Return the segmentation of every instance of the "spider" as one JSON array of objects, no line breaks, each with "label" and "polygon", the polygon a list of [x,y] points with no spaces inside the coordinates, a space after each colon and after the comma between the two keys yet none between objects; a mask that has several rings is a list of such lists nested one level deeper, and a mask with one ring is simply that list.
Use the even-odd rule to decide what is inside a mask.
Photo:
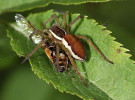
[{"label": "spider", "polygon": [[[87,84],[86,84],[81,76],[73,59],[83,62],[84,61],[86,57],[85,56],[85,50],[82,44],[78,38],[83,39],[87,41],[89,45],[91,45],[99,55],[103,57],[103,59],[112,64],[113,64],[113,62],[107,59],[98,49],[86,36],[78,35],[76,35],[70,34],[70,27],[78,20],[83,16],[80,16],[80,15],[77,17],[71,22],[66,26],[66,13],[62,13],[63,15],[63,20],[61,25],[58,18],[59,17],[55,14],[53,14],[49,19],[44,22],[43,27],[43,31],[40,31],[35,28],[30,22],[21,15],[20,14],[16,14],[15,18],[18,25],[24,24],[25,27],[26,25],[26,29],[30,29],[29,33],[31,33],[29,36],[29,37],[33,44],[33,41],[32,37],[36,35],[37,36],[41,38],[41,42],[28,54],[22,62],[23,63],[27,60],[28,60],[31,55],[40,47],[41,47],[46,50],[45,51],[47,55],[52,62],[58,72],[62,72],[66,70],[67,70],[68,63],[68,59],[69,60],[74,68],[83,84],[87,86]],[[52,20],[55,20],[56,23],[52,25],[49,29],[46,29],[46,24]],[[22,24],[21,22],[22,20]]]}]

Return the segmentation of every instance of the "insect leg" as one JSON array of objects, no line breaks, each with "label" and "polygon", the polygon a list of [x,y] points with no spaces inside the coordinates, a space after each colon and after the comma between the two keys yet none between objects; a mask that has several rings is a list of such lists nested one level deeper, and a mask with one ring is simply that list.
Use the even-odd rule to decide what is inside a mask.
[{"label": "insect leg", "polygon": [[78,70],[76,65],[72,57],[71,56],[70,52],[65,48],[64,49],[66,52],[70,61],[78,75],[80,79],[86,87],[87,85],[83,80],[81,76],[79,71]]},{"label": "insect leg", "polygon": [[107,59],[99,50],[87,37],[79,35],[77,35],[77,37],[82,39],[86,40],[89,44],[90,45],[96,50],[94,51],[97,51],[102,58],[108,62],[112,64],[113,64],[113,62]]},{"label": "insect leg", "polygon": [[71,25],[72,25],[83,16],[79,15],[80,16],[76,17],[76,19],[75,19],[70,23],[69,23],[67,27],[66,32],[69,34],[70,29]]},{"label": "insect leg", "polygon": [[63,17],[62,28],[65,29],[66,25],[66,13],[63,13]]},{"label": "insect leg", "polygon": [[21,63],[23,64],[26,60],[28,60],[31,55],[42,45],[42,42],[40,43],[29,53]]},{"label": "insect leg", "polygon": [[56,14],[53,14],[49,19],[44,22],[43,29],[43,34],[45,32],[46,28],[46,24],[52,20],[54,18],[58,26],[60,26],[60,23]]}]

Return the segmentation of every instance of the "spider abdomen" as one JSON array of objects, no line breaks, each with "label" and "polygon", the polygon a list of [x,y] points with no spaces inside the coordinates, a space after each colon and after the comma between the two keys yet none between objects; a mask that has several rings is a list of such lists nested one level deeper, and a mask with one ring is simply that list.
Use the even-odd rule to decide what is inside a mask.
[{"label": "spider abdomen", "polygon": [[69,50],[73,58],[80,61],[84,61],[85,59],[85,50],[82,44],[78,38],[74,35],[70,34],[66,34],[68,35],[65,35],[62,41],[64,46]]}]

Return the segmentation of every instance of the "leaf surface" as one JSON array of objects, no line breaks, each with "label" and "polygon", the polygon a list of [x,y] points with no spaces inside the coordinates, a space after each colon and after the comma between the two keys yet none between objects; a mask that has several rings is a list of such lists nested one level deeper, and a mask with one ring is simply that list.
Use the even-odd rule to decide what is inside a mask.
[{"label": "leaf surface", "polygon": [[7,39],[6,33],[6,29],[5,25],[1,24],[0,25],[0,72],[1,70],[5,70],[5,69],[10,67],[14,64],[12,63],[16,63],[17,55],[16,57],[15,51],[14,53],[11,47],[9,41],[10,43],[10,39],[8,37]]},{"label": "leaf surface", "polygon": [[[71,28],[71,32],[75,35],[84,35],[91,39],[92,41],[108,59],[114,62],[114,64],[111,64],[105,61],[92,47],[88,45],[88,43],[83,40],[80,40],[83,42],[86,52],[86,61],[84,62],[75,61],[79,71],[81,75],[85,81],[88,85],[88,87],[87,87],[81,82],[76,73],[74,70],[70,70],[64,73],[58,73],[53,66],[51,62],[48,58],[44,52],[44,50],[40,48],[30,57],[30,63],[35,74],[37,74],[41,79],[46,80],[48,84],[49,83],[51,82],[54,86],[56,88],[62,92],[65,91],[68,93],[74,94],[84,99],[108,100],[133,100],[134,97],[135,99],[135,68],[134,61],[133,61],[128,58],[132,55],[126,53],[128,50],[120,46],[122,46],[123,45],[115,41],[114,42],[115,38],[110,36],[110,31],[106,30],[104,26],[98,24],[95,20],[91,19],[87,19],[86,16],[82,19],[81,19],[74,24]],[[10,36],[11,40],[11,45],[13,50],[20,56],[24,56],[28,54],[33,50],[36,45],[32,46],[30,41],[20,30],[15,24],[11,24],[10,26],[11,26],[7,32],[9,38]],[[38,13],[29,15],[27,18],[36,28],[42,30],[43,26],[43,24],[54,12],[51,10],[43,13]],[[67,24],[68,22],[73,20],[79,15],[77,14],[67,14]],[[58,13],[56,13],[59,16],[60,22],[62,22],[62,15]],[[46,25],[48,29],[54,21],[53,21]]]},{"label": "leaf surface", "polygon": [[35,8],[43,7],[47,6],[51,3],[58,4],[68,5],[73,4],[77,5],[78,4],[90,2],[103,2],[112,1],[110,0],[12,0],[8,1],[10,0],[6,0],[2,1],[2,0],[0,2],[0,13],[12,11],[20,11],[29,10]]},{"label": "leaf surface", "polygon": [[[17,68],[10,72],[8,77],[7,77],[4,85],[2,85],[3,89],[1,91],[1,97],[0,95],[1,100],[25,100],[43,100],[59,100],[65,98],[65,100],[73,100],[71,99],[78,100],[82,100],[77,97],[69,94],[63,93],[63,94],[57,90],[51,85],[49,85],[42,80],[41,80],[30,70],[30,66],[27,62],[25,65],[26,66],[19,64],[14,66],[18,67]],[[52,95],[53,93],[53,97]],[[18,94],[19,93],[21,94]]]}]

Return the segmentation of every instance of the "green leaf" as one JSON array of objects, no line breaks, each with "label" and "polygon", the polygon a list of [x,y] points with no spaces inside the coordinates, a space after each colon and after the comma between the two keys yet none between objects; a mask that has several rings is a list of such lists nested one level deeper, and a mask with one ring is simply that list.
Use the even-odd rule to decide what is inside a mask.
[{"label": "green leaf", "polygon": [[16,52],[13,52],[9,42],[10,42],[10,39],[7,38],[6,33],[6,29],[5,25],[1,24],[0,25],[0,70],[6,70],[4,69],[10,67],[14,64],[12,63],[15,63],[17,58],[18,58],[15,53]]},{"label": "green leaf", "polygon": [[9,74],[7,78],[6,76],[6,80],[4,80],[4,84],[2,84],[2,88],[1,92],[0,97],[1,100],[62,100],[60,99],[65,98],[64,100],[80,100],[77,97],[69,94],[63,93],[63,94],[58,91],[59,90],[54,89],[54,88],[51,84],[49,85],[42,80],[41,80],[35,75],[34,74],[30,69],[30,65],[26,64],[24,65],[26,66],[19,64],[21,65],[17,65],[17,68],[12,71],[9,71],[11,72],[7,74]]},{"label": "green leaf", "polygon": [[[114,42],[115,38],[110,36],[111,31],[105,30],[104,26],[98,24],[95,20],[91,19],[87,19],[86,16],[81,20],[77,21],[71,28],[71,32],[75,35],[83,35],[88,37],[100,50],[108,59],[114,62],[114,64],[111,64],[107,62],[90,46],[89,46],[87,42],[83,41],[82,41],[86,50],[86,60],[87,61],[83,62],[76,61],[76,64],[81,75],[85,81],[88,85],[88,87],[85,86],[80,80],[77,75],[75,71],[71,70],[68,71],[64,73],[58,73],[54,68],[51,62],[41,48],[34,53],[30,58],[30,63],[35,74],[37,74],[41,79],[46,80],[48,84],[49,83],[51,82],[54,86],[56,88],[62,92],[65,91],[68,93],[74,94],[84,99],[108,100],[133,100],[135,97],[135,66],[133,63],[135,62],[128,58],[132,55],[126,53],[128,50],[120,46],[122,46],[123,45],[115,41]],[[12,28],[9,28],[8,32],[7,32],[9,37],[11,38],[11,45],[13,49],[19,56],[23,56],[29,54],[29,52],[36,46],[32,46],[30,40],[21,33],[19,28],[13,24],[11,24]],[[28,16],[29,21],[37,28],[41,30],[42,30],[43,26],[43,22],[48,19],[51,15],[55,13],[51,10],[43,13],[32,14]],[[71,22],[73,20],[78,16],[78,15],[79,14],[67,14],[67,23],[69,23],[69,18]],[[59,17],[59,18],[62,23],[62,15],[58,13],[56,13]],[[47,26],[47,28],[49,28],[52,22],[50,22]],[[117,51],[120,50],[120,52]]]},{"label": "green leaf", "polygon": [[20,0],[9,0],[11,1],[7,0],[3,0],[5,1],[0,1],[0,14],[4,12],[15,11],[20,11],[29,10],[35,8],[48,6],[50,3],[59,4],[68,5],[72,4],[76,4],[76,5],[78,4],[90,2],[103,2],[112,1],[110,0],[22,0],[24,1]]}]

